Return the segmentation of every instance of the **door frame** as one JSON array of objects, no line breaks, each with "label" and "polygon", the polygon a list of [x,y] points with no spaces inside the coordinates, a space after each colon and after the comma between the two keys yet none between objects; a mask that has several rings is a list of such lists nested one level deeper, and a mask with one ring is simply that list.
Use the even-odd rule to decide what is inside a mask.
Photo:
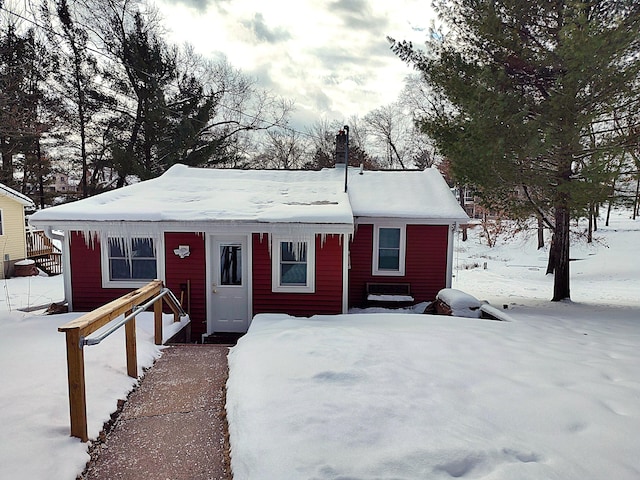
[{"label": "door frame", "polygon": [[229,239],[231,242],[233,239],[244,238],[246,243],[246,266],[247,270],[246,274],[247,290],[247,329],[250,325],[253,317],[252,272],[252,241],[253,237],[251,233],[244,234],[208,233],[206,236],[205,246],[206,264],[206,301],[207,319],[206,323],[207,327],[206,332],[203,336],[209,335],[215,332],[215,328],[213,314],[213,308],[214,270],[214,266],[217,266],[217,252],[214,252],[213,246],[215,241]]}]

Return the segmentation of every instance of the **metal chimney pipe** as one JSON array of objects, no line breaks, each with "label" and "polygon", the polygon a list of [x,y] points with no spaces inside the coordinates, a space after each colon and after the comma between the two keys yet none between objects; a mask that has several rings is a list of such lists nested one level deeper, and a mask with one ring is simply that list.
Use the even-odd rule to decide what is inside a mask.
[{"label": "metal chimney pipe", "polygon": [[345,170],[344,191],[346,194],[347,190],[348,176],[349,158],[349,126],[345,125],[343,128],[346,133],[346,137],[345,158],[344,164],[345,166]]}]

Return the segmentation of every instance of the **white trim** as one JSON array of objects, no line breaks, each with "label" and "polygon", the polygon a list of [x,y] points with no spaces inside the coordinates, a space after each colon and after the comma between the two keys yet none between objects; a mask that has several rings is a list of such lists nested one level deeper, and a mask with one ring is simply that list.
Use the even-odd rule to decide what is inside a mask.
[{"label": "white trim", "polygon": [[252,246],[253,238],[252,234],[242,235],[208,234],[205,237],[205,260],[206,268],[205,272],[206,292],[205,302],[206,308],[206,332],[203,336],[209,335],[217,332],[213,312],[214,304],[213,295],[215,287],[213,283],[217,283],[219,274],[217,260],[213,255],[217,256],[217,252],[214,252],[214,244],[217,241],[223,242],[227,239],[231,242],[239,237],[243,237],[246,247],[246,258],[243,257],[246,273],[247,301],[247,331],[251,323],[253,316],[253,291],[252,287],[253,281],[252,276],[253,254]]},{"label": "white trim", "polygon": [[[214,237],[224,237],[224,235],[217,235],[207,234],[205,237],[205,262],[206,266],[205,270],[206,294],[205,298],[206,312],[206,336],[215,332],[213,316],[213,299],[212,295],[213,289],[213,273],[214,260],[212,257],[212,246]],[[253,306],[252,271],[253,259],[252,244],[253,238],[250,233],[246,238],[247,246],[246,250],[247,252],[246,264],[247,270],[247,282],[248,292],[247,297],[248,326],[250,326],[253,315]]]},{"label": "white trim", "polygon": [[451,288],[452,282],[453,264],[454,242],[455,232],[458,224],[455,224],[450,226],[448,230],[447,258],[446,273],[446,279],[445,288]]},{"label": "white trim", "polygon": [[359,217],[354,217],[354,226],[356,227],[361,224],[389,224],[420,225],[443,225],[464,224],[468,218],[434,218],[392,217],[369,217],[361,216]]},{"label": "white trim", "polygon": [[212,251],[213,235],[205,235],[205,289],[206,293],[205,295],[206,335],[210,335],[214,332],[213,321],[213,300],[212,295],[214,287],[213,286],[213,272],[214,260],[212,256]]},{"label": "white trim", "polygon": [[252,322],[253,316],[253,279],[252,275],[253,257],[253,234],[247,234],[247,257],[246,261],[247,265],[247,274],[248,290],[247,294],[248,300],[248,320],[247,329],[249,328]]},{"label": "white trim", "polygon": [[[272,253],[272,292],[301,293],[315,293],[315,242],[316,240],[315,235],[307,235],[299,237],[295,236],[283,236],[273,235],[271,247]],[[281,257],[281,242],[307,243],[306,260],[306,277],[307,281],[306,285],[282,285],[280,275],[281,271],[280,267]]]},{"label": "white trim", "polygon": [[342,282],[343,286],[342,293],[342,313],[344,314],[348,313],[349,301],[349,251],[350,253],[349,244],[349,235],[346,234],[342,235],[343,249],[343,277]]},{"label": "white trim", "polygon": [[153,221],[132,221],[126,220],[118,221],[58,220],[35,220],[29,219],[29,224],[37,228],[46,228],[50,227],[55,230],[65,230],[85,232],[109,232],[115,236],[125,228],[131,232],[131,236],[138,236],[160,232],[197,232],[216,235],[248,235],[254,233],[266,233],[280,235],[343,234],[341,233],[353,234],[354,224],[334,223],[282,223],[231,221],[199,221],[195,222]]},{"label": "white trim", "polygon": [[[406,242],[406,224],[389,224],[385,223],[383,224],[374,224],[373,233],[372,270],[372,275],[377,276],[405,276]],[[399,250],[399,270],[380,269],[378,264],[379,256],[379,232],[381,228],[390,229],[400,229]]]},{"label": "white trim", "polygon": [[71,237],[70,232],[66,231],[59,233],[55,233],[50,229],[48,228],[43,231],[47,237],[53,241],[60,241],[61,245],[62,261],[62,274],[63,282],[64,300],[67,304],[69,312],[73,312],[73,296],[71,265],[71,246],[70,248]]},{"label": "white trim", "polygon": [[100,236],[101,270],[102,288],[139,288],[145,285],[153,279],[135,280],[111,280],[109,273],[109,247],[108,238],[122,237],[125,241],[129,241],[135,238],[149,238],[153,240],[154,246],[154,250],[156,261],[156,279],[164,279],[164,235],[159,236],[151,235],[147,236],[143,234],[136,234],[124,237],[116,234],[112,235],[104,233]]},{"label": "white trim", "polygon": [[71,258],[71,248],[70,246],[71,238],[70,232],[63,232],[64,238],[62,242],[63,278],[65,298],[69,311],[73,311],[73,288],[72,281]]}]

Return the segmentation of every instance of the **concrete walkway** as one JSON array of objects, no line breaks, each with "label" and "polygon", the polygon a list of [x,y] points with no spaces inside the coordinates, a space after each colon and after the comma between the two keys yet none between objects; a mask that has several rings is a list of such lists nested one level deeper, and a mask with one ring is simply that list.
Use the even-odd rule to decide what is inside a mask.
[{"label": "concrete walkway", "polygon": [[146,374],[138,389],[132,393],[104,443],[95,452],[82,478],[89,479],[111,480],[115,479],[228,480],[232,478],[228,461],[229,448],[225,412],[225,387],[228,371],[227,357],[228,345],[179,345],[165,349],[163,355]]}]

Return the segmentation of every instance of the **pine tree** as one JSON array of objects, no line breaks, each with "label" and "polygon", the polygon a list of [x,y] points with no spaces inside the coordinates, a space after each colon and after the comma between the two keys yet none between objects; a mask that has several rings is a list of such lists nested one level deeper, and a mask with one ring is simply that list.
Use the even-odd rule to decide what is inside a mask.
[{"label": "pine tree", "polygon": [[[44,82],[48,75],[51,67],[49,55],[32,28],[19,32],[15,24],[7,23],[0,32],[0,155],[2,159],[2,167],[0,173],[1,182],[26,192],[30,178],[28,174],[31,169],[40,168],[35,164],[43,159],[40,153],[40,138],[50,128],[44,117],[47,112],[49,100],[44,91]],[[13,175],[18,168],[23,168],[22,185],[18,186]],[[21,154],[22,161],[17,162],[13,159],[17,154]]]},{"label": "pine tree", "polygon": [[55,51],[58,67],[54,74],[59,90],[59,94],[64,97],[64,110],[59,116],[70,129],[66,137],[79,137],[79,158],[81,166],[80,190],[83,197],[87,197],[90,193],[89,176],[89,159],[92,141],[91,127],[95,125],[94,118],[106,106],[114,102],[100,91],[97,84],[100,73],[97,60],[89,45],[89,33],[82,23],[83,18],[77,18],[74,8],[70,8],[68,0],[55,0],[53,13],[46,2],[42,4],[42,20],[45,25],[51,47]]},{"label": "pine tree", "polygon": [[[640,3],[634,0],[559,0],[548,2],[509,0],[436,0],[435,6],[447,29],[432,32],[425,51],[416,50],[410,43],[392,41],[395,53],[422,72],[425,81],[448,102],[441,108],[433,108],[421,122],[422,129],[434,139],[441,153],[451,160],[453,173],[459,183],[476,185],[483,196],[515,211],[523,210],[540,215],[554,232],[550,253],[550,268],[554,273],[554,301],[570,298],[569,271],[569,223],[572,212],[584,208],[585,189],[590,194],[589,185],[602,186],[591,175],[602,172],[597,165],[604,152],[610,152],[626,142],[611,133],[613,112],[622,108],[638,108],[637,89],[640,66]],[[514,195],[514,188],[521,192],[521,196]]]}]

